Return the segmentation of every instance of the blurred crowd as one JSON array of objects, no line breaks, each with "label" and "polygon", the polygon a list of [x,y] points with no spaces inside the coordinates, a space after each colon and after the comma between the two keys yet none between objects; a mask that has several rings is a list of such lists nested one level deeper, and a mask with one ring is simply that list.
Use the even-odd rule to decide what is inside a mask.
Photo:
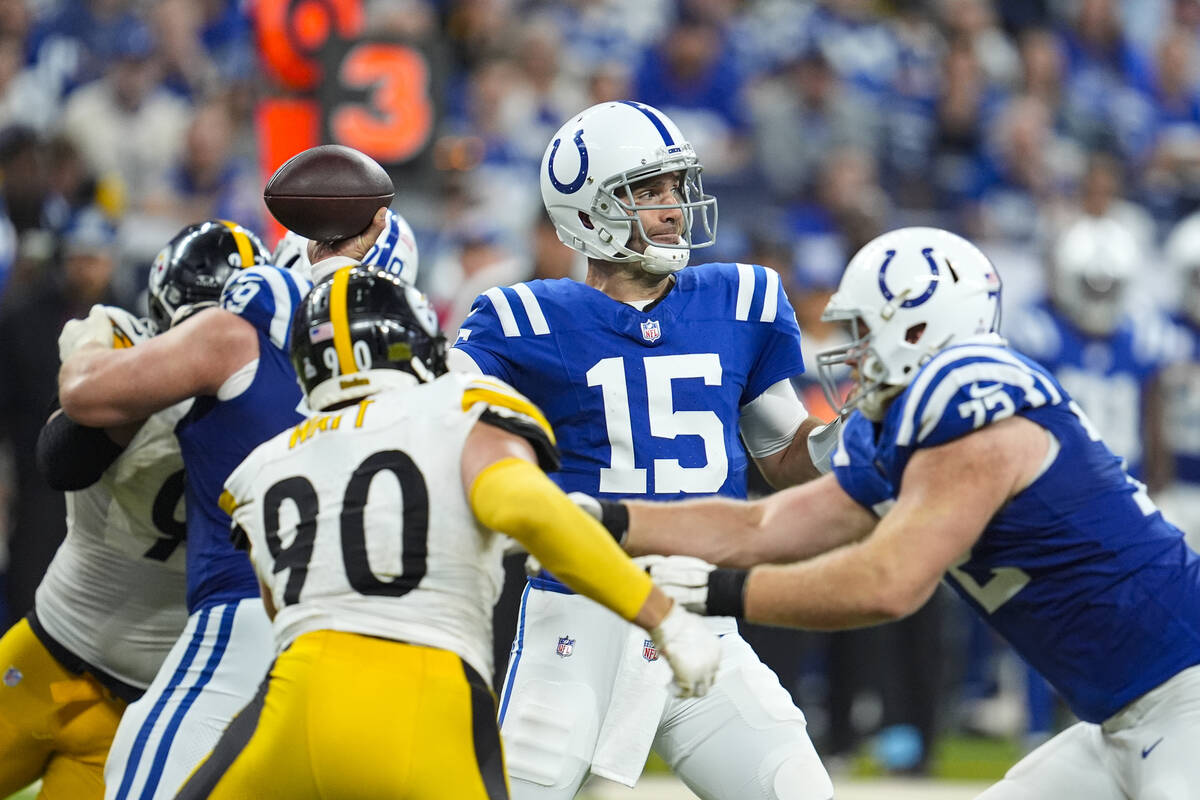
[{"label": "blurred crowd", "polygon": [[[761,262],[782,273],[806,338],[807,358],[842,335],[819,316],[851,253],[879,232],[903,225],[935,225],[972,237],[997,265],[1006,285],[1002,333],[1053,371],[1180,527],[1200,538],[1200,220],[1200,83],[1200,0],[365,0],[367,32],[420,42],[444,70],[440,121],[422,180],[399,181],[395,208],[413,224],[422,256],[420,283],[453,332],[479,291],[536,277],[580,277],[583,266],[544,219],[539,192],[539,161],[551,135],[568,116],[598,101],[633,98],[665,111],[689,137],[703,162],[705,187],[720,200],[717,243],[704,260]],[[55,390],[58,330],[98,301],[143,309],[146,272],[155,252],[185,224],[213,217],[233,219],[274,241],[262,201],[254,103],[273,91],[260,68],[248,3],[235,0],[0,0],[0,533],[7,531],[0,628],[27,611],[42,570],[64,534],[64,501],[39,483],[33,445]],[[923,769],[935,721],[903,699],[916,687],[940,697],[936,683],[985,700],[1001,688],[996,653],[979,631],[955,625],[952,611],[875,640],[827,638],[796,651],[795,638],[764,643],[781,654],[774,661],[833,751],[849,751],[860,731],[898,721],[916,731],[917,750],[903,737],[880,752],[898,768]],[[1030,698],[1009,728],[1037,738],[1055,725],[1053,698],[1018,667],[1017,691]],[[863,646],[893,652],[895,669],[848,684],[837,675],[862,673]],[[814,384],[799,382],[809,408],[829,413]],[[967,654],[941,673],[932,662],[952,646]],[[871,715],[859,700],[873,689],[884,711]]]}]

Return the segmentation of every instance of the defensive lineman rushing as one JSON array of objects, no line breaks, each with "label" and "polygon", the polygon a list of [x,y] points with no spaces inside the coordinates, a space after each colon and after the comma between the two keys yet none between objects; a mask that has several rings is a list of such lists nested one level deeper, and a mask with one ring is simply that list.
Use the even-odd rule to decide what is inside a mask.
[{"label": "defensive lineman rushing", "polygon": [[347,266],[314,288],[297,314],[292,330],[292,360],[312,408],[324,412],[258,447],[228,479],[224,501],[232,511],[236,534],[247,538],[281,653],[254,703],[243,712],[181,793],[180,798],[355,798],[369,796],[495,800],[508,797],[491,686],[491,610],[500,592],[501,540],[492,530],[503,529],[558,570],[572,586],[654,631],[685,693],[700,692],[711,682],[718,662],[718,642],[697,618],[673,606],[612,540],[537,469],[558,464],[553,432],[540,411],[504,383],[446,373],[444,340],[422,295],[385,271]]},{"label": "defensive lineman rushing", "polygon": [[[51,487],[66,491],[68,531],[37,590],[34,610],[0,639],[0,796],[6,797],[41,776],[43,796],[97,800],[103,796],[103,766],[121,714],[146,689],[184,625],[183,520],[176,517],[183,494],[183,463],[172,429],[189,405],[181,402],[128,429],[84,429],[56,410],[43,428],[38,441],[38,464]],[[130,347],[150,337],[152,328],[117,307],[94,306],[87,320],[70,323],[59,342],[64,359],[81,341],[92,340],[105,347]]]},{"label": "defensive lineman rushing", "polygon": [[[553,479],[564,489],[609,497],[676,498],[690,493],[745,497],[746,447],[772,484],[787,485],[815,475],[807,436],[820,422],[808,416],[787,380],[803,370],[796,320],[775,271],[749,264],[713,264],[685,269],[692,248],[712,244],[716,200],[703,194],[698,158],[673,122],[656,109],[634,102],[611,102],[590,108],[565,123],[546,150],[541,175],[543,200],[562,242],[590,258],[586,283],[563,279],[491,288],[477,299],[451,353],[452,368],[490,374],[513,385],[544,410],[559,438],[564,461]],[[668,698],[653,641],[543,572],[526,587],[499,710],[514,798],[572,798],[589,772],[634,786],[652,745],[683,781],[704,799],[797,798],[824,800],[832,795],[831,783],[808,738],[804,716],[726,618],[711,626],[722,638],[722,669],[713,690],[702,699]]]},{"label": "defensive lineman rushing", "polygon": [[[1045,368],[1011,350],[996,333],[1000,284],[992,265],[973,245],[946,231],[912,227],[885,234],[865,246],[850,263],[825,316],[851,322],[856,334],[851,346],[820,355],[824,364],[850,363],[857,369],[858,387],[829,476],[751,504],[701,501],[661,507],[632,503],[626,548],[635,553],[685,553],[727,566],[716,570],[695,559],[666,559],[651,569],[656,580],[674,585],[696,607],[771,624],[831,630],[877,623],[907,615],[923,604],[943,577],[1054,686],[1081,720],[1025,758],[982,797],[988,800],[1141,800],[1192,797],[1200,783],[1200,763],[1194,755],[1200,724],[1200,560],[1113,455],[1079,407]],[[880,520],[869,510],[896,501]],[[801,562],[744,569],[753,563]]]}]

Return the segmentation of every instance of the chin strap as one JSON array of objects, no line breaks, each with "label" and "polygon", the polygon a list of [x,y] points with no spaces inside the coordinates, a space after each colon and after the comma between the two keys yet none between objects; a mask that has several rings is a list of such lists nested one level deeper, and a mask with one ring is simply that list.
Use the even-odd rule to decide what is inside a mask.
[{"label": "chin strap", "polygon": [[665,247],[648,243],[642,256],[642,266],[645,271],[654,274],[671,274],[686,267],[690,259],[690,249],[686,247]]}]

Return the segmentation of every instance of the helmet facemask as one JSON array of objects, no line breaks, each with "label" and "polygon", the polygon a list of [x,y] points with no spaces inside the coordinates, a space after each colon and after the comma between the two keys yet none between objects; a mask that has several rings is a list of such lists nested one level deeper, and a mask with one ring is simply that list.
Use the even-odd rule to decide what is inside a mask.
[{"label": "helmet facemask", "polygon": [[[678,271],[688,264],[691,250],[712,246],[715,242],[716,216],[716,198],[704,193],[701,175],[703,168],[692,155],[682,159],[676,158],[628,170],[606,180],[597,190],[590,214],[592,225],[598,219],[608,224],[599,226],[598,236],[627,260],[639,262],[644,271],[654,274],[667,274]],[[635,200],[635,189],[646,181],[660,176],[681,173],[679,202],[638,204]],[[677,243],[665,243],[654,240],[646,230],[640,212],[672,210],[679,209],[681,224]],[[629,246],[638,237],[645,243],[645,249],[640,253]],[[703,234],[700,239],[695,236],[697,217]],[[624,242],[616,241],[622,233],[625,237]]]}]

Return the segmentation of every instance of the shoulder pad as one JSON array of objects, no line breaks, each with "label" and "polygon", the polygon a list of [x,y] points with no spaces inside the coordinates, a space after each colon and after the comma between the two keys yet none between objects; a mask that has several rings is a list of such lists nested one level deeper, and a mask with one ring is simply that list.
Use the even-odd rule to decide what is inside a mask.
[{"label": "shoulder pad", "polygon": [[550,327],[540,302],[528,283],[519,283],[509,287],[492,287],[477,297],[467,318],[462,324],[463,328],[483,327],[498,328],[504,337],[536,336],[550,334]]},{"label": "shoulder pad", "polygon": [[931,446],[943,443],[1024,410],[1061,403],[1066,395],[1053,377],[1037,364],[1004,347],[990,344],[965,344],[942,351],[923,366],[910,386],[894,402],[885,421],[885,436],[892,431],[895,444],[900,447]]},{"label": "shoulder pad", "polygon": [[869,509],[874,509],[881,503],[891,500],[894,496],[894,488],[876,465],[876,450],[873,427],[869,420],[860,413],[855,413],[849,417],[839,431],[837,448],[832,458],[832,470],[842,489],[861,505]]},{"label": "shoulder pad", "polygon": [[533,446],[543,470],[547,472],[556,471],[560,466],[555,435],[550,424],[537,406],[506,383],[495,379],[480,376],[471,378],[463,388],[461,404],[463,411],[468,411],[477,404],[485,404],[481,420],[526,439]]},{"label": "shoulder pad", "polygon": [[221,294],[220,307],[244,318],[265,334],[275,346],[283,350],[287,350],[293,313],[311,287],[311,283],[295,272],[268,265],[264,265],[237,271],[228,280]]}]

